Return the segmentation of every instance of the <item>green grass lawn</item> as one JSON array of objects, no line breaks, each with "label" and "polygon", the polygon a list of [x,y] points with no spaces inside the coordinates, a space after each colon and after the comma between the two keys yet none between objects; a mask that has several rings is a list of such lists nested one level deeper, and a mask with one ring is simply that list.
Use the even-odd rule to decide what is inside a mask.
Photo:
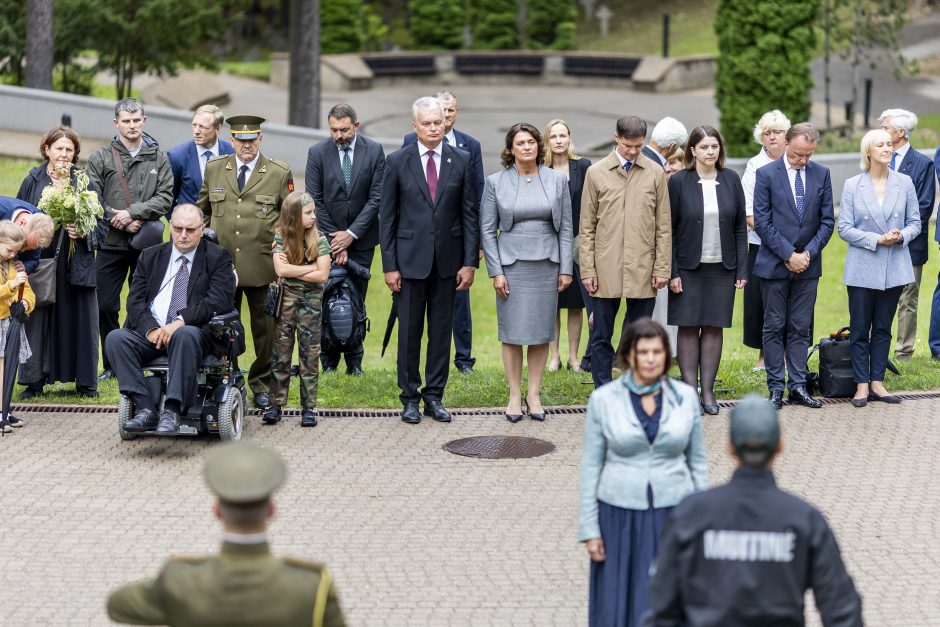
[{"label": "green grass lawn", "polygon": [[[379,354],[391,302],[390,295],[382,280],[378,254],[372,268],[373,276],[367,300],[371,331],[367,337],[364,362],[365,376],[358,378],[346,376],[342,371],[320,376],[319,403],[322,407],[395,408],[399,406],[395,367],[397,332],[393,334],[385,357]],[[482,267],[471,290],[471,298],[474,323],[474,355],[477,359],[476,373],[469,377],[452,369],[445,399],[446,404],[453,407],[499,407],[505,404],[507,390],[497,338],[494,290]],[[930,360],[926,344],[931,300],[940,263],[934,251],[924,271],[915,359],[898,364],[903,376],[888,375],[886,383],[889,390],[921,390],[940,388],[940,364]],[[758,352],[743,346],[741,339],[743,313],[740,292],[735,306],[734,325],[725,332],[725,346],[719,376],[724,398],[739,397],[748,392],[766,393],[764,373],[751,373]],[[815,322],[817,339],[848,324],[847,294],[841,281],[846,245],[835,235],[824,251],[824,269],[819,288]],[[592,390],[590,375],[562,371],[546,374],[542,400],[547,405],[583,404]],[[13,195],[32,163],[0,158],[0,194]],[[72,393],[72,385],[47,386],[48,393],[40,402],[81,402]],[[118,400],[117,385],[112,381],[101,386],[102,397],[95,402],[113,404]],[[240,359],[243,368],[253,360],[253,347],[249,336],[247,353]],[[298,406],[297,381],[292,384],[290,406]],[[582,353],[587,340],[586,326],[581,337]],[[568,346],[563,330],[562,347]],[[248,316],[245,310],[242,318],[247,324]],[[815,356],[810,367],[817,368]]]},{"label": "green grass lawn", "polygon": [[601,38],[599,23],[596,18],[588,22],[581,19],[577,25],[576,43],[579,50],[604,51],[656,55],[662,54],[662,12],[670,12],[670,55],[717,54],[717,39],[713,27],[717,4],[717,0],[663,0],[657,3],[641,3],[619,0],[606,3],[613,13],[610,23],[608,36]]}]

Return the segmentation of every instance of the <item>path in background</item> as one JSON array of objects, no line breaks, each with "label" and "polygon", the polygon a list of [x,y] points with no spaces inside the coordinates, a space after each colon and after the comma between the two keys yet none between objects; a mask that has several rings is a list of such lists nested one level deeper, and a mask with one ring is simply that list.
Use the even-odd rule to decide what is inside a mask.
[{"label": "path in background", "polygon": [[[301,429],[293,418],[273,427],[261,427],[256,417],[246,428],[247,436],[283,452],[289,466],[288,481],[277,499],[279,511],[270,536],[275,552],[328,563],[332,569],[350,625],[585,625],[588,559],[577,539],[578,486],[583,420],[580,416],[550,416],[543,425],[528,420],[513,426],[499,416],[457,417],[452,424],[403,425],[398,419],[324,418],[316,429]],[[165,556],[197,554],[217,550],[220,531],[211,514],[211,500],[201,475],[205,452],[217,442],[202,440],[118,440],[114,414],[23,414],[27,426],[0,440],[7,481],[0,498],[6,532],[0,535],[0,570],[16,590],[0,596],[0,615],[4,624],[105,624],[104,605],[108,591],[123,582],[156,573]],[[782,412],[785,448],[776,470],[780,485],[818,504],[835,530],[851,572],[864,598],[866,624],[885,626],[935,625],[937,601],[935,574],[940,557],[937,535],[936,443],[940,434],[940,407],[933,399],[890,406],[875,403],[861,410],[844,403],[819,410],[786,407]],[[456,457],[441,449],[449,439],[486,434],[514,434],[544,438],[558,445],[556,453],[530,460],[490,461]],[[732,469],[725,447],[728,411],[703,419],[712,485],[726,481]]]}]

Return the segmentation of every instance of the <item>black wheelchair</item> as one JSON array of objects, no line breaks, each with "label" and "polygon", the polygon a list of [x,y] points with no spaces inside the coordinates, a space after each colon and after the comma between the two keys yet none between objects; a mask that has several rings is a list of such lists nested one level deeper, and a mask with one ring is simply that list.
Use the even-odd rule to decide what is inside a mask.
[{"label": "black wheelchair", "polygon": [[[247,404],[247,389],[244,374],[237,368],[236,359],[245,351],[245,332],[238,312],[233,312],[216,316],[208,323],[212,346],[197,372],[197,384],[194,397],[181,417],[177,437],[202,435],[207,433],[218,434],[222,440],[236,441],[241,439]],[[145,380],[158,411],[163,409],[168,369],[168,359],[166,355],[143,365],[143,370],[149,373]],[[122,394],[118,410],[118,432],[122,440],[132,440],[140,436],[155,435],[153,431],[141,433],[130,433],[125,430],[125,424],[134,416],[134,405],[131,399]]]}]

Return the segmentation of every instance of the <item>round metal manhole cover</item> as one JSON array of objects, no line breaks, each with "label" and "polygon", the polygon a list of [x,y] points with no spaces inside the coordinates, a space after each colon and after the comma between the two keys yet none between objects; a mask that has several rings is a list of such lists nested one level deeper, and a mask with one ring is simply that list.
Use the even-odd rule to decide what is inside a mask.
[{"label": "round metal manhole cover", "polygon": [[452,441],[444,445],[444,449],[456,455],[486,459],[518,459],[538,457],[556,451],[555,445],[550,442],[535,438],[516,436],[476,436]]}]

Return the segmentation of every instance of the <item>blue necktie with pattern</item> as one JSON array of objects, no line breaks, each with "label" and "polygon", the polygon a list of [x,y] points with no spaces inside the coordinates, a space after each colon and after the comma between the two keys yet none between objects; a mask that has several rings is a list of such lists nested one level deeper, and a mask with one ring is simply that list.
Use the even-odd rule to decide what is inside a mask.
[{"label": "blue necktie with pattern", "polygon": [[187,292],[189,275],[188,266],[188,259],[180,256],[179,261],[180,266],[176,274],[173,285],[171,297],[166,319],[165,324],[170,324],[177,316],[180,310],[186,307],[187,303]]},{"label": "blue necktie with pattern", "polygon": [[801,175],[801,170],[797,169],[796,171],[795,184],[795,197],[798,216],[802,222],[805,206],[805,195],[804,184]]},{"label": "blue necktie with pattern", "polygon": [[623,166],[624,171],[629,172],[633,165],[633,161],[627,161],[623,164],[622,168]]},{"label": "blue necktie with pattern", "polygon": [[896,170],[896,161],[898,154],[897,152],[893,152],[889,167],[890,167],[891,170]]}]

